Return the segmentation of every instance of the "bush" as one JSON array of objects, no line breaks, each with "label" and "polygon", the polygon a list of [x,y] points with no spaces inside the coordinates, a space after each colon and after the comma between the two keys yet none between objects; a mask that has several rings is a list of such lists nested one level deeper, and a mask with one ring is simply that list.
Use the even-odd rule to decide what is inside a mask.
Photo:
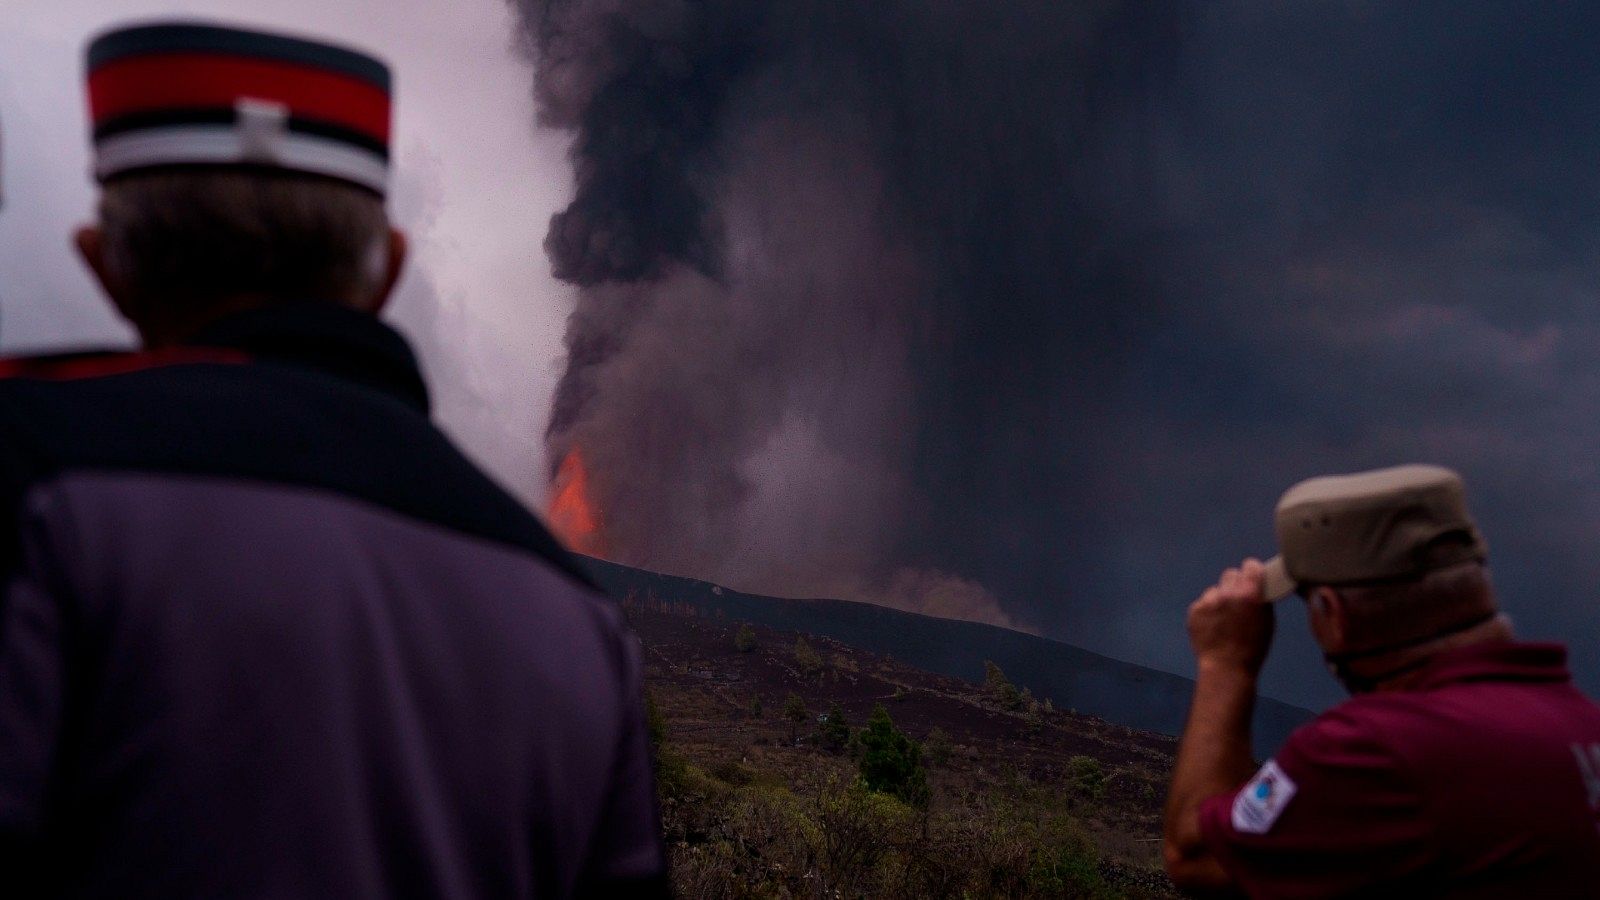
[{"label": "bush", "polygon": [[1033,895],[1039,896],[1085,898],[1096,898],[1114,896],[1099,872],[1098,856],[1085,844],[1050,848],[1035,855],[1026,879]]},{"label": "bush", "polygon": [[1089,799],[1098,801],[1103,798],[1107,777],[1102,764],[1093,757],[1079,755],[1069,758],[1067,766],[1067,777],[1074,788]]},{"label": "bush", "polygon": [[884,706],[878,704],[873,711],[859,739],[862,749],[860,772],[862,782],[869,790],[894,796],[910,806],[921,808],[929,803],[930,793],[921,759],[921,747],[896,727]]},{"label": "bush", "polygon": [[997,664],[992,661],[985,660],[985,691],[1005,709],[1014,711],[1024,708],[1027,699],[1006,676]]},{"label": "bush", "polygon": [[890,797],[868,791],[861,785],[842,786],[836,783],[826,786],[817,798],[815,818],[818,842],[815,850],[825,896],[882,896],[887,893],[881,884],[886,864],[892,864],[891,853],[896,847],[911,843],[913,817],[910,810]]},{"label": "bush", "polygon": [[646,690],[644,694],[644,699],[647,727],[647,734],[652,751],[659,752],[666,735],[666,727],[665,720],[658,707],[653,692]]},{"label": "bush", "polygon": [[755,632],[749,624],[745,623],[740,625],[735,635],[734,644],[736,651],[742,653],[749,653],[756,649],[757,643]]},{"label": "bush", "polygon": [[675,895],[694,898],[869,897],[899,900],[944,897],[1108,898],[1116,895],[1106,881],[1094,844],[1045,788],[1010,796],[987,794],[960,808],[938,813],[919,812],[889,795],[868,790],[861,779],[830,778],[802,794],[753,773],[743,764],[724,761],[710,773],[688,764],[678,793],[664,795],[663,809]]},{"label": "bush", "polygon": [[930,764],[938,766],[946,765],[953,751],[953,744],[949,734],[936,725],[928,734],[923,742],[924,755]]},{"label": "bush", "polygon": [[849,746],[852,730],[842,708],[836,700],[823,715],[818,727],[818,738],[820,746],[832,753],[841,753]]},{"label": "bush", "polygon": [[822,660],[819,654],[801,637],[797,637],[794,652],[795,660],[800,671],[806,674],[814,674],[820,671],[822,667]]},{"label": "bush", "polygon": [[790,740],[791,745],[797,740],[797,726],[809,718],[809,713],[803,700],[797,693],[792,693],[786,698],[783,710],[783,716],[791,723]]}]

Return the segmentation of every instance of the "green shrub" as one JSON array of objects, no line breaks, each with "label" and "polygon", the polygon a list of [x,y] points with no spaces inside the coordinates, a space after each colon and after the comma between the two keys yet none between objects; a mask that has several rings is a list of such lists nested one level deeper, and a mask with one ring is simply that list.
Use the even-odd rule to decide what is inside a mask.
[{"label": "green shrub", "polygon": [[809,718],[809,713],[803,700],[797,693],[790,693],[786,699],[783,709],[783,715],[790,723],[790,743],[794,744],[797,739],[797,726]]},{"label": "green shrub", "polygon": [[889,794],[914,807],[925,807],[931,798],[921,757],[921,747],[896,727],[884,706],[878,705],[874,709],[859,738],[862,749],[860,772],[862,782],[869,790]]},{"label": "green shrub", "polygon": [[936,725],[928,734],[922,744],[925,757],[930,764],[938,766],[946,765],[953,751],[953,744],[949,734]]},{"label": "green shrub", "polygon": [[803,637],[797,637],[794,649],[795,660],[798,668],[805,674],[816,674],[822,670],[822,660],[819,653],[807,643]]},{"label": "green shrub", "polygon": [[1039,896],[1081,898],[1097,898],[1114,896],[1099,873],[1098,856],[1087,846],[1052,847],[1036,855],[1027,876],[1030,893]]},{"label": "green shrub", "polygon": [[825,749],[835,754],[844,752],[849,744],[852,732],[844,711],[836,700],[823,715],[818,727],[818,742]]},{"label": "green shrub", "polygon": [[758,645],[754,630],[747,622],[740,625],[735,635],[734,642],[736,652],[747,653],[754,651]]},{"label": "green shrub", "polygon": [[648,738],[652,750],[659,752],[667,733],[665,720],[658,707],[653,692],[646,690],[644,698]]},{"label": "green shrub", "polygon": [[1067,778],[1074,788],[1089,799],[1098,801],[1103,798],[1107,779],[1103,765],[1093,757],[1079,755],[1069,758],[1067,765]]},{"label": "green shrub", "polygon": [[1031,695],[1025,697],[1006,676],[999,666],[992,661],[985,660],[985,689],[991,698],[1005,709],[1015,711],[1023,708]]},{"label": "green shrub", "polygon": [[890,856],[896,848],[909,845],[914,839],[915,817],[911,810],[891,797],[869,791],[859,783],[847,786],[834,782],[824,787],[816,800],[815,815],[817,844],[813,847],[825,896],[883,896],[890,893],[883,882],[893,879],[896,860]]}]

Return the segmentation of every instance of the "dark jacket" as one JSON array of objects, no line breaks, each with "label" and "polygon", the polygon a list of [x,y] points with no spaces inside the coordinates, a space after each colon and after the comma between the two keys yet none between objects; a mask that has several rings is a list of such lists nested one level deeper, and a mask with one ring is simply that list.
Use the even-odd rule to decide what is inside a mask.
[{"label": "dark jacket", "polygon": [[31,882],[46,895],[126,897],[547,897],[662,888],[664,864],[641,698],[641,655],[615,604],[598,594],[535,518],[478,471],[429,421],[427,393],[406,342],[372,317],[311,304],[241,314],[175,351],[25,359],[4,364],[0,394],[0,895]]}]

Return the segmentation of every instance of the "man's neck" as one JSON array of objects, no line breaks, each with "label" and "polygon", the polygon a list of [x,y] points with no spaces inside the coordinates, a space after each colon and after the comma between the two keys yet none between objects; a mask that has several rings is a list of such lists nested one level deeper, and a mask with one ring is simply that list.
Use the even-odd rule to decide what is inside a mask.
[{"label": "man's neck", "polygon": [[[216,300],[193,303],[192,308],[204,311],[188,315],[153,317],[149,320],[134,323],[140,334],[144,349],[151,350],[185,344],[217,322],[244,312],[292,303],[280,298],[263,295],[244,294]],[[340,301],[320,301],[332,304]]]},{"label": "man's neck", "polygon": [[1515,638],[1509,621],[1502,613],[1489,620],[1460,632],[1443,636],[1433,641],[1370,660],[1363,660],[1362,672],[1353,673],[1359,676],[1365,673],[1397,672],[1394,676],[1380,677],[1369,693],[1401,692],[1414,689],[1424,677],[1427,664],[1443,653],[1466,646],[1509,641]]}]

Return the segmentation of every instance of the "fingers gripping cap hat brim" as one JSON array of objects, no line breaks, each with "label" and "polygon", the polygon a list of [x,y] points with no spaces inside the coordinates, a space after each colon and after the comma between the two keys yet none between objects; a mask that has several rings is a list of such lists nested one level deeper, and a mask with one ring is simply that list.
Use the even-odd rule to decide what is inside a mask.
[{"label": "fingers gripping cap hat brim", "polygon": [[1297,585],[1288,572],[1282,556],[1271,557],[1264,565],[1263,578],[1263,599],[1274,604],[1295,592]]}]

